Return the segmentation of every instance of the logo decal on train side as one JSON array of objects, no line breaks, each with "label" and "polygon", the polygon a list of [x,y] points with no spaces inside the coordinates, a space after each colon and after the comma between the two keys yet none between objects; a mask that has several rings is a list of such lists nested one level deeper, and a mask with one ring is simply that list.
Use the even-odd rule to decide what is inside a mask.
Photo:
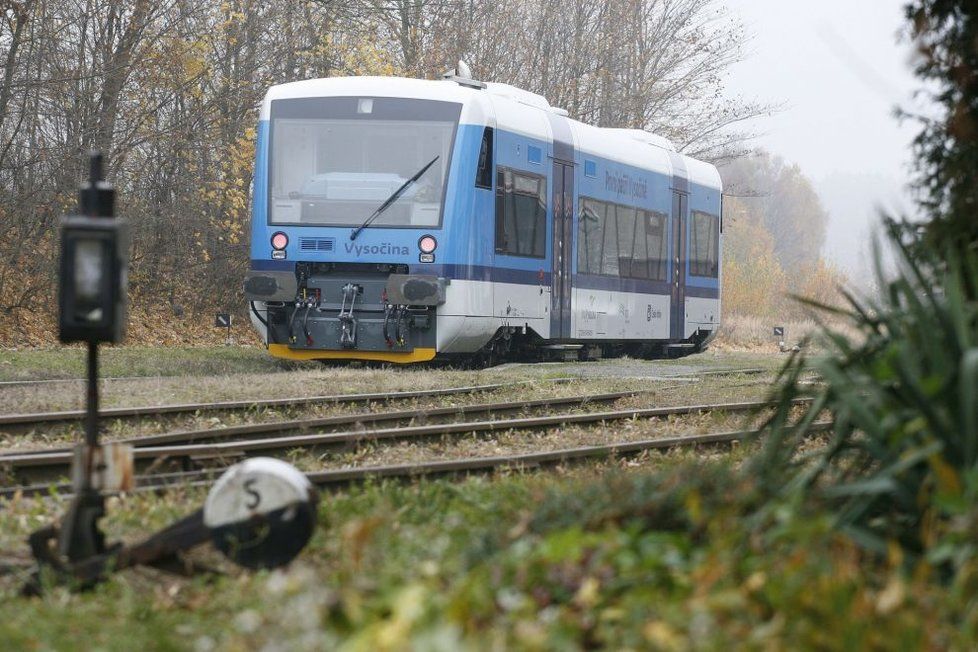
[{"label": "logo decal on train side", "polygon": [[643,179],[634,179],[627,174],[611,173],[606,171],[605,176],[606,186],[606,190],[612,191],[619,195],[642,199],[647,198],[647,182]]},{"label": "logo decal on train side", "polygon": [[383,243],[379,245],[362,245],[351,242],[345,244],[346,253],[352,253],[357,256],[366,255],[409,255],[409,248],[406,246],[397,245],[389,243]]}]

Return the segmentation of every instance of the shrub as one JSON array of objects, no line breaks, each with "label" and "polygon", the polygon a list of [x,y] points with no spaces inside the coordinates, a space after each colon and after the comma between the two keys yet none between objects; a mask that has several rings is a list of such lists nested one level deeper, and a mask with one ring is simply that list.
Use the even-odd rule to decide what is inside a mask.
[{"label": "shrub", "polygon": [[[925,554],[933,561],[963,561],[970,556],[975,525],[972,507],[978,491],[978,307],[964,291],[978,280],[978,255],[963,260],[913,259],[899,236],[907,226],[889,222],[887,239],[893,246],[898,274],[890,279],[876,254],[876,278],[881,291],[879,298],[858,298],[846,293],[847,307],[816,306],[824,313],[842,317],[859,334],[855,339],[824,325],[820,333],[825,355],[794,355],[782,372],[779,409],[769,425],[767,444],[755,467],[770,492],[780,495],[798,493],[828,504],[839,526],[866,547],[883,553],[894,540],[913,556]],[[811,446],[807,426],[828,412],[835,424],[825,445]],[[814,400],[799,419],[793,418],[790,401],[806,394]],[[801,374],[809,369],[820,374],[825,383],[816,386],[798,384]]]}]

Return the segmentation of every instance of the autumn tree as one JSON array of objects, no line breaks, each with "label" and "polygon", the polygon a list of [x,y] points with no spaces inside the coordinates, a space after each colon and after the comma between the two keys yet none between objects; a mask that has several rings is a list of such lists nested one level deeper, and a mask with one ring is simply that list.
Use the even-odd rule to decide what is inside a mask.
[{"label": "autumn tree", "polygon": [[725,236],[723,244],[723,277],[722,296],[724,313],[732,314],[770,317],[775,316],[782,305],[786,289],[786,276],[777,258],[774,239],[761,221],[750,214],[748,206],[741,200],[731,198],[725,202]]},{"label": "autumn tree", "polygon": [[724,258],[723,299],[726,312],[759,316],[801,316],[805,311],[802,305],[790,299],[791,295],[802,296],[821,303],[834,304],[839,300],[838,288],[845,283],[844,275],[823,259],[822,252],[829,217],[811,183],[798,166],[758,150],[751,156],[732,161],[721,168],[725,190],[724,217]]},{"label": "autumn tree", "polygon": [[811,183],[798,166],[760,150],[753,154],[731,162],[722,168],[726,194],[739,199],[773,237],[776,254],[781,267],[793,276],[806,275],[819,259],[824,242],[829,217]]},{"label": "autumn tree", "polygon": [[978,247],[978,5],[972,0],[914,0],[906,5],[909,33],[919,54],[915,68],[916,75],[927,84],[922,91],[939,109],[937,116],[925,115],[915,116],[922,128],[915,141],[920,199],[931,221],[927,230],[930,243],[941,250],[972,250]]}]

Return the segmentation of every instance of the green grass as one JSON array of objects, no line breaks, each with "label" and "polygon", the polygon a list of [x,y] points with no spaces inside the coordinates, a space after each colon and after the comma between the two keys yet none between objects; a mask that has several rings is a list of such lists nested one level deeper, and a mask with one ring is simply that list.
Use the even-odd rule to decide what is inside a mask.
[{"label": "green grass", "polygon": [[[105,377],[152,376],[186,376],[222,375],[241,373],[269,373],[289,369],[292,365],[273,358],[262,348],[237,346],[225,347],[150,347],[125,346],[121,347],[103,347],[100,351],[100,373]],[[83,378],[86,373],[86,351],[79,347],[64,347],[55,349],[33,350],[0,350],[0,381],[77,378]]]},{"label": "green grass", "polygon": [[[90,593],[72,594],[55,588],[42,599],[25,600],[7,595],[0,606],[0,644],[5,649],[68,649],[83,645],[111,650],[228,649],[405,649],[719,649],[723,648],[864,649],[974,646],[977,616],[966,586],[947,588],[921,566],[914,575],[904,575],[899,562],[868,559],[845,537],[834,531],[827,516],[784,507],[760,523],[749,519],[758,493],[725,462],[694,462],[692,454],[655,458],[659,473],[600,465],[555,476],[537,474],[403,485],[383,483],[322,497],[319,527],[309,547],[288,571],[181,580],[142,571],[122,573]],[[196,493],[169,499],[134,498],[114,510],[108,526],[117,534],[163,525],[203,497]],[[30,500],[0,511],[0,532],[6,548],[36,525],[42,511]]]}]

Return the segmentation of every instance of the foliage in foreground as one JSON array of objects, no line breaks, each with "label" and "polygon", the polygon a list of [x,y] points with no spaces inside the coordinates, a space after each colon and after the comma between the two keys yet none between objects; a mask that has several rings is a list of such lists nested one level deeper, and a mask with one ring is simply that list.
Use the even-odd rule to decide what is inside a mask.
[{"label": "foliage in foreground", "polygon": [[[745,517],[759,506],[756,484],[724,463],[678,463],[671,472],[590,470],[562,478],[531,476],[403,485],[383,484],[328,498],[321,503],[322,526],[299,563],[286,572],[233,575],[219,580],[162,581],[128,571],[90,594],[70,595],[56,590],[42,600],[0,602],[0,645],[6,649],[71,647],[81,641],[106,649],[343,649],[352,650],[427,649],[711,649],[737,647],[880,649],[898,643],[912,649],[974,643],[978,609],[962,597],[968,588],[934,582],[925,564],[907,576],[898,561],[868,557],[823,514],[803,513],[785,505],[769,512],[762,523]],[[166,522],[176,510],[156,499],[138,498],[115,515],[116,523]],[[30,500],[0,512],[0,525],[8,529],[29,515]]]},{"label": "foliage in foreground", "polygon": [[[773,422],[766,452],[757,466],[773,494],[798,491],[820,502],[835,515],[838,525],[863,545],[882,553],[894,542],[913,555],[925,554],[931,562],[950,562],[959,568],[974,567],[978,517],[973,507],[978,496],[978,304],[968,298],[968,288],[978,287],[978,257],[944,261],[913,258],[899,236],[906,226],[889,223],[889,240],[895,252],[898,275],[890,279],[877,258],[878,299],[858,299],[850,295],[847,309],[822,308],[843,317],[858,334],[855,339],[825,326],[823,347],[828,353],[812,359],[797,357],[785,367],[780,411]],[[811,447],[806,429],[815,419],[831,417],[835,424],[827,446]],[[815,399],[795,426],[787,426],[791,400],[806,394]],[[816,370],[825,382],[813,391],[796,382],[806,370]]]},{"label": "foliage in foreground", "polygon": [[[917,53],[914,72],[928,84],[920,93],[932,102],[927,111],[914,117],[922,128],[914,143],[922,205],[931,219],[926,228],[928,245],[960,251],[973,251],[978,241],[978,221],[974,218],[978,210],[978,4],[972,0],[908,0],[905,9],[909,24],[909,36],[913,39]],[[970,297],[978,297],[978,288],[970,287]]]}]

